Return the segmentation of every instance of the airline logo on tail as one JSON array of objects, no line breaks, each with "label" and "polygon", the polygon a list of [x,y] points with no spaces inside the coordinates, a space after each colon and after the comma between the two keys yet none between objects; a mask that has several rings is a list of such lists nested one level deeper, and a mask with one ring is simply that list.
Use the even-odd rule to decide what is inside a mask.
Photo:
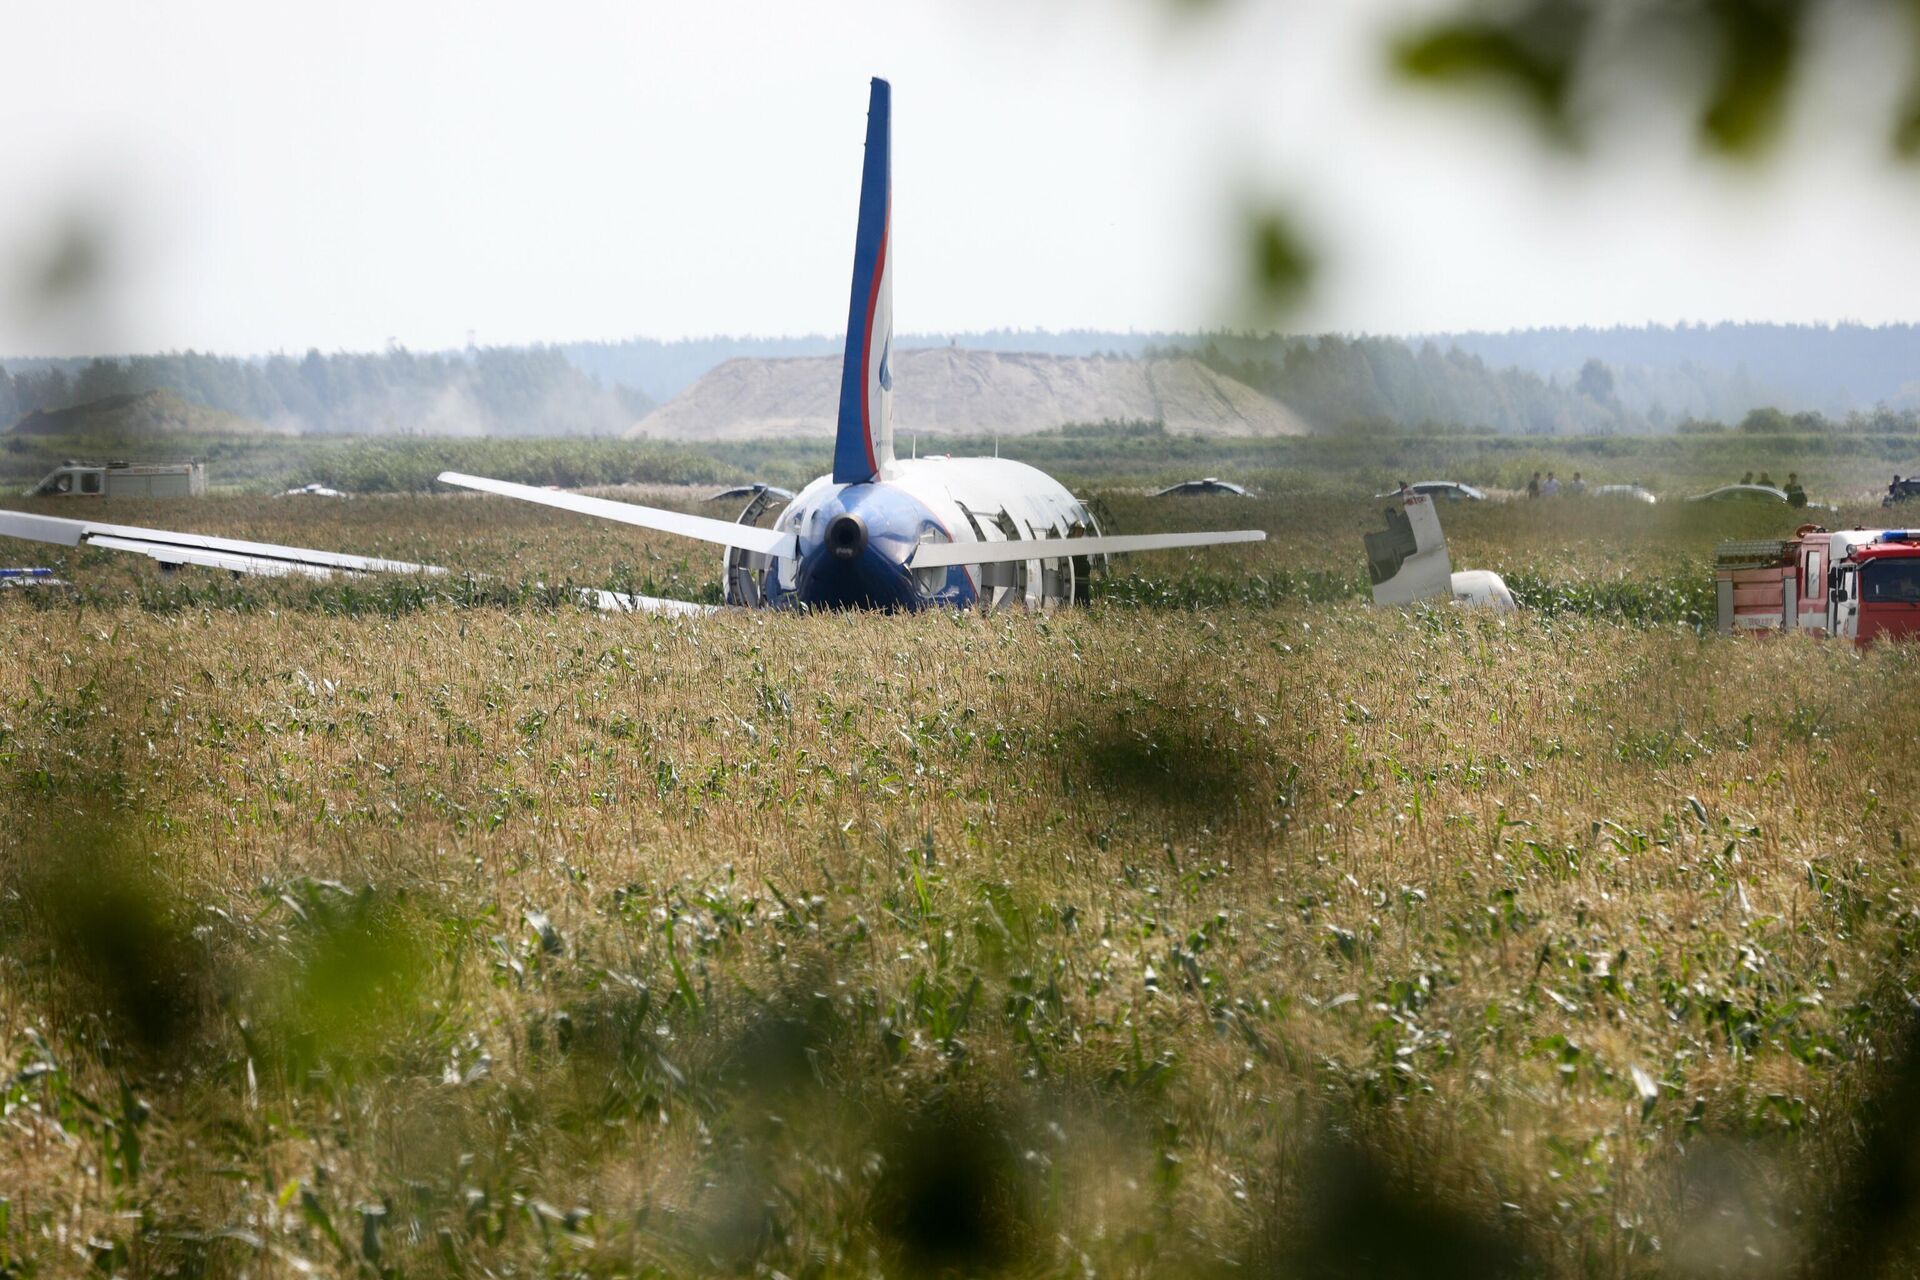
[{"label": "airline logo on tail", "polygon": [[844,485],[875,480],[892,458],[890,346],[892,333],[890,228],[890,85],[878,77],[872,82],[835,450],[833,480]]}]

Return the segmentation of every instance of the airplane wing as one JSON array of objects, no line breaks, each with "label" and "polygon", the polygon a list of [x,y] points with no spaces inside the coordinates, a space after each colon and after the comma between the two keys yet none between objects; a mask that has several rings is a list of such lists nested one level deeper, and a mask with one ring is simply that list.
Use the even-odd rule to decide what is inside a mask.
[{"label": "airplane wing", "polygon": [[[0,535],[73,547],[94,547],[143,555],[169,568],[188,565],[257,576],[302,576],[325,580],[337,573],[414,573],[437,576],[450,573],[443,567],[272,544],[0,510]],[[576,592],[582,602],[601,611],[643,613],[671,616],[703,616],[717,611],[718,606],[640,595],[582,588]]]},{"label": "airplane wing", "polygon": [[70,547],[91,546],[143,555],[167,567],[194,565],[253,575],[276,576],[300,575],[324,579],[336,572],[447,574],[443,567],[250,541],[38,515],[12,511],[0,511],[0,535]]},{"label": "airplane wing", "polygon": [[1068,538],[1020,539],[995,542],[966,541],[921,544],[910,561],[912,568],[938,567],[1032,560],[1063,556],[1081,556],[1265,541],[1267,534],[1259,530],[1080,537]]},{"label": "airplane wing", "polygon": [[703,617],[719,612],[723,606],[600,590],[584,589],[579,592],[582,601],[602,612],[634,612],[676,617]]},{"label": "airplane wing", "polygon": [[448,471],[437,476],[442,483],[521,500],[667,533],[676,534],[779,558],[791,558],[797,554],[797,539],[791,534],[750,525],[485,478]]}]

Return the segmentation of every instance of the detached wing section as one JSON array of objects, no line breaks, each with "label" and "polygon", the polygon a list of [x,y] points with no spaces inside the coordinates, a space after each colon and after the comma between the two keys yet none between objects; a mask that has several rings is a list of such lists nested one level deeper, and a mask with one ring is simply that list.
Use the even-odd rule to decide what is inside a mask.
[{"label": "detached wing section", "polygon": [[167,567],[190,565],[253,575],[328,578],[337,572],[446,574],[442,567],[288,546],[0,510],[0,535],[72,547],[88,546],[143,555]]},{"label": "detached wing section", "polygon": [[722,606],[601,590],[583,589],[579,594],[583,602],[602,612],[617,613],[641,613],[672,617],[704,617],[718,612]]},{"label": "detached wing section", "polygon": [[1265,541],[1267,534],[1259,530],[1009,540],[994,542],[968,541],[921,544],[911,559],[911,568],[923,568],[1035,560],[1064,556],[1082,556]]},{"label": "detached wing section", "polygon": [[[438,576],[450,573],[444,567],[256,542],[51,517],[0,510],[0,535],[72,547],[94,547],[143,555],[169,568],[185,565],[259,576],[301,576],[325,580],[337,573],[413,573]],[[704,616],[716,611],[718,606],[594,589],[579,589],[577,595],[584,604],[604,612],[641,613],[669,616]]]},{"label": "detached wing section", "polygon": [[797,539],[791,534],[733,522],[468,475],[449,471],[438,475],[442,483],[529,502],[779,558],[791,558],[797,554]]}]

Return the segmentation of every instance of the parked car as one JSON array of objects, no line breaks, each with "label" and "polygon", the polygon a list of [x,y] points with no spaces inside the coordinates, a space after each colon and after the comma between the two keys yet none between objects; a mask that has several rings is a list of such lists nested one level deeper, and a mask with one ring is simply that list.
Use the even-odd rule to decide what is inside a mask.
[{"label": "parked car", "polygon": [[1174,484],[1154,493],[1153,497],[1216,495],[1227,495],[1249,497],[1257,497],[1255,493],[1240,485],[1213,477],[1208,477]]},{"label": "parked car", "polygon": [[[1774,503],[1791,506],[1792,502],[1785,491],[1774,486],[1748,483],[1724,485],[1686,499],[1690,502],[1729,502]],[[1827,503],[1807,502],[1802,505],[1802,509],[1831,513],[1837,511],[1837,507]]]},{"label": "parked car", "polygon": [[[1414,483],[1408,486],[1409,491],[1440,500],[1453,501],[1485,501],[1487,496],[1482,490],[1463,483],[1446,480],[1431,480]],[[1399,490],[1395,489],[1374,495],[1377,500],[1399,496]]]},{"label": "parked car", "polygon": [[1889,491],[1882,499],[1881,507],[1886,508],[1909,501],[1920,496],[1920,477],[1900,480],[1889,486]]},{"label": "parked car", "polygon": [[1712,501],[1755,502],[1774,502],[1785,505],[1790,501],[1783,490],[1770,485],[1745,483],[1724,485],[1686,499],[1692,502]]},{"label": "parked car", "polygon": [[763,493],[777,501],[789,501],[795,496],[793,491],[777,486],[762,484],[752,484],[731,487],[710,495],[706,501],[737,500],[756,496]]}]

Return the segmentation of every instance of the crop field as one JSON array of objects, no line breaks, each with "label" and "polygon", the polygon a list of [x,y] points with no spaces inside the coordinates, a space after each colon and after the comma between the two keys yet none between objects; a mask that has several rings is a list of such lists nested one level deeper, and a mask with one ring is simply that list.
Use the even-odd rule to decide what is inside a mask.
[{"label": "crop field", "polygon": [[1905,1273],[1920,1264],[1911,1218],[1920,1042],[1910,1028],[1920,882],[1910,851],[1920,761],[1915,652],[1714,636],[1708,563],[1716,540],[1784,533],[1799,513],[1568,500],[1443,507],[1455,566],[1499,569],[1530,607],[1518,616],[1368,609],[1359,537],[1378,517],[1357,476],[1263,499],[1157,503],[1118,488],[1099,494],[1118,529],[1265,527],[1259,548],[1137,557],[1079,612],[897,616],[731,614],[686,621],[590,614],[554,588],[569,583],[717,599],[716,553],[480,497],[405,495],[316,504],[245,497],[117,506],[101,518],[420,559],[492,577],[339,584],[166,578],[104,551],[43,558],[77,582],[73,594],[0,597],[0,1275],[1571,1276]]}]

